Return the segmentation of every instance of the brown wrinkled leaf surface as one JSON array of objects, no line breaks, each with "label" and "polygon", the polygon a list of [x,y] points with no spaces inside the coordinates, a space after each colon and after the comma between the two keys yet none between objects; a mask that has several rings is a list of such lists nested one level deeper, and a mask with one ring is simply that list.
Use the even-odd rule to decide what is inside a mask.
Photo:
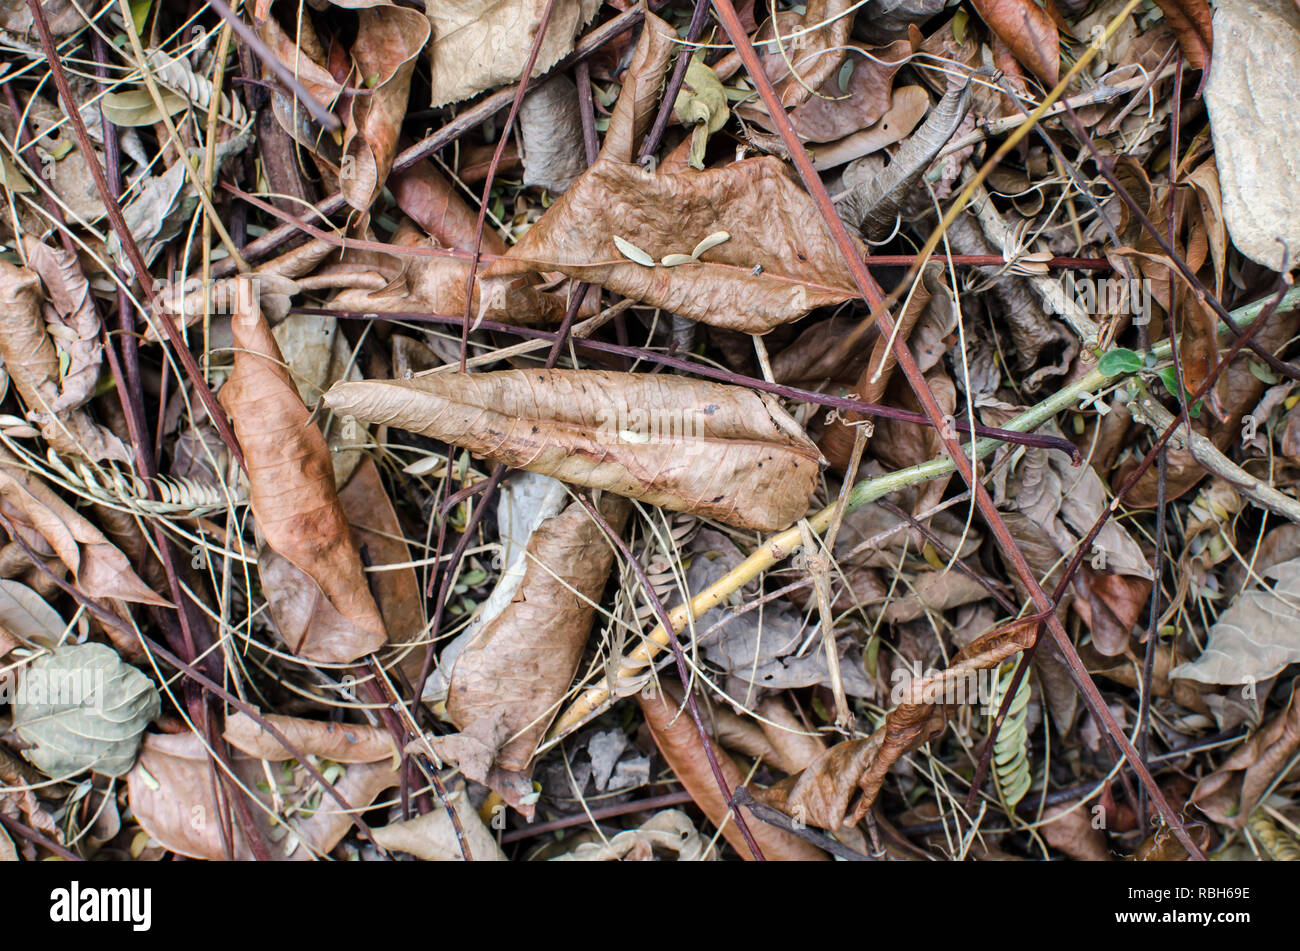
[{"label": "brown wrinkled leaf surface", "polygon": [[[774,400],[743,388],[680,377],[587,370],[512,370],[468,375],[434,373],[410,379],[336,384],[324,397],[334,411],[365,422],[394,426],[461,446],[480,456],[582,486],[605,489],[630,498],[763,531],[784,528],[805,513],[819,473],[820,454],[791,417]],[[646,414],[645,407],[654,407],[657,417]]]}]

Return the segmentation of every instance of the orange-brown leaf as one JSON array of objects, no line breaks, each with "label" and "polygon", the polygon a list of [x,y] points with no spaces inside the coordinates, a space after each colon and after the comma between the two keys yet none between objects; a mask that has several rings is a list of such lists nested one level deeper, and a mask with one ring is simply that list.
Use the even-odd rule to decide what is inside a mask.
[{"label": "orange-brown leaf", "polygon": [[480,456],[578,485],[600,488],[657,505],[764,531],[785,528],[804,514],[817,482],[821,457],[794,420],[772,398],[744,388],[681,377],[588,370],[509,370],[482,374],[432,373],[410,379],[339,382],[324,395],[327,406],[363,422],[395,426],[461,446]]},{"label": "orange-brown leaf", "polygon": [[1059,78],[1060,61],[1058,28],[1048,13],[1032,0],[972,0],[980,16],[1010,49],[1017,59],[1049,88],[1055,86]]},{"label": "orange-brown leaf", "polygon": [[335,610],[355,628],[349,638],[330,637],[325,644],[315,644],[309,629],[292,649],[313,660],[342,663],[356,659],[382,646],[386,639],[384,624],[366,582],[362,565],[336,492],[332,463],[326,442],[301,400],[270,329],[259,308],[249,280],[241,277],[236,284],[236,313],[231,320],[235,343],[235,367],[220,395],[246,459],[253,513],[268,545],[316,583]]}]

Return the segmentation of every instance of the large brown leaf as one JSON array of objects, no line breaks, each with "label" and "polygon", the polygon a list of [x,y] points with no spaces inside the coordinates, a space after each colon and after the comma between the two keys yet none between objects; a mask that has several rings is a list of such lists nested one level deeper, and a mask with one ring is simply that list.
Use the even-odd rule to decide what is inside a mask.
[{"label": "large brown leaf", "polygon": [[[454,659],[446,711],[462,732],[434,740],[437,749],[455,759],[466,777],[490,784],[492,768],[521,773],[530,767],[536,748],[570,687],[590,631],[593,614],[613,562],[614,551],[601,528],[580,503],[575,502],[544,521],[532,533],[511,600],[474,635]],[[631,508],[623,499],[606,495],[601,504],[602,513],[617,531]]]},{"label": "large brown leaf", "polygon": [[579,485],[605,489],[646,502],[764,531],[784,528],[805,513],[819,473],[820,455],[795,422],[773,398],[738,387],[680,377],[587,370],[510,370],[470,375],[434,373],[410,379],[337,384],[323,397],[330,408],[363,422],[395,426],[461,446],[480,456]]},{"label": "large brown leaf", "polygon": [[887,46],[870,49],[854,47],[849,61],[853,64],[846,88],[841,88],[839,76],[832,76],[818,89],[818,97],[809,99],[790,113],[790,120],[802,139],[813,142],[830,142],[866,129],[886,114],[891,107],[891,94],[894,74],[907,62],[912,51],[911,44],[906,40],[899,40]]},{"label": "large brown leaf", "polygon": [[382,646],[386,639],[382,618],[366,583],[359,555],[337,495],[329,449],[300,397],[247,278],[239,278],[236,287],[237,312],[232,319],[235,343],[234,371],[219,395],[247,461],[251,502],[255,518],[270,548],[311,580],[351,629],[346,634],[333,627],[331,636],[317,643],[308,624],[288,646],[297,653],[312,660],[341,663],[356,659]]},{"label": "large brown leaf", "polygon": [[[670,767],[712,824],[718,827],[731,845],[745,860],[753,860],[753,855],[734,821],[729,818],[730,809],[717,783],[697,729],[689,712],[683,709],[677,693],[665,686],[652,693],[644,689],[636,697],[657,746]],[[743,808],[742,814],[765,859],[781,861],[818,861],[828,859],[825,853],[796,836],[759,820]],[[710,740],[728,789],[732,791],[744,783],[744,774],[732,758]]]},{"label": "large brown leaf", "polygon": [[[719,169],[666,171],[654,175],[630,164],[601,159],[554,204],[507,255],[491,264],[485,280],[529,273],[557,271],[688,318],[747,333],[760,333],[803,316],[814,308],[855,298],[859,294],[811,199],[777,158],[766,156],[736,162]],[[731,236],[693,261],[672,266],[647,266],[627,258],[615,242],[616,236],[649,254],[658,263],[669,254],[690,255],[700,241],[721,231]]]},{"label": "large brown leaf", "polygon": [[1244,826],[1266,792],[1300,747],[1300,708],[1293,691],[1285,711],[1272,719],[1240,745],[1218,770],[1198,782],[1190,801],[1217,822],[1237,828]]}]

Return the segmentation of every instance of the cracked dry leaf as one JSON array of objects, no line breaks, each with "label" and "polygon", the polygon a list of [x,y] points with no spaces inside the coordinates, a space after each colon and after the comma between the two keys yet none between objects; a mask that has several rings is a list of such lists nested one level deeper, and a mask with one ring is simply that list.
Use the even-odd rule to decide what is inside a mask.
[{"label": "cracked dry leaf", "polygon": [[1300,245],[1300,193],[1293,187],[1300,173],[1295,143],[1300,139],[1300,117],[1288,84],[1277,81],[1280,76],[1295,76],[1300,69],[1300,13],[1290,0],[1227,0],[1216,5],[1213,20],[1214,65],[1204,91],[1223,196],[1223,213],[1234,245],[1251,260],[1277,271],[1281,266],[1286,242],[1293,263]]},{"label": "cracked dry leaf", "polygon": [[[598,600],[613,565],[614,551],[604,532],[580,503],[574,502],[540,523],[529,538],[520,576],[511,578],[510,600],[461,647],[452,665],[446,711],[461,733],[430,740],[439,754],[456,761],[467,778],[496,787],[494,772],[527,773],[537,747],[576,675]],[[601,513],[618,532],[631,509],[623,499],[607,494],[601,502]],[[518,808],[522,806],[503,790],[506,800]]]},{"label": "cracked dry leaf", "polygon": [[665,508],[715,518],[738,527],[767,531],[785,528],[804,514],[817,483],[821,460],[814,445],[774,398],[739,387],[681,377],[588,370],[511,370],[477,374],[434,373],[405,380],[375,380],[337,383],[323,398],[329,407],[360,422],[390,425],[461,446],[480,456],[578,485],[604,489]]},{"label": "cracked dry leaf", "polygon": [[[1028,648],[1034,641],[1036,623],[1022,620],[998,627],[978,637],[959,652],[950,667],[938,673],[906,681],[904,700],[888,713],[884,724],[869,737],[849,740],[830,748],[800,772],[766,789],[754,789],[755,797],[806,823],[834,832],[847,821],[856,824],[865,816],[879,794],[889,770],[903,756],[941,734],[947,721],[947,706],[932,699],[955,695],[958,684],[972,697],[971,678],[977,670],[992,669],[1011,656]],[[850,814],[850,800],[858,789],[863,794]]]},{"label": "cracked dry leaf", "polygon": [[[634,165],[602,159],[590,168],[533,226],[511,250],[487,269],[484,283],[528,273],[557,271],[679,315],[728,329],[759,334],[799,318],[815,308],[857,298],[857,290],[811,199],[780,160],[766,156],[739,161],[718,169],[647,172]],[[718,232],[727,232],[732,238],[706,252],[700,259],[672,267],[649,267],[627,260],[614,244],[616,235],[660,261],[669,254],[689,254],[699,241]]]},{"label": "cracked dry leaf", "polygon": [[0,353],[6,370],[26,404],[30,418],[37,422],[48,444],[62,455],[81,456],[91,461],[115,460],[130,464],[129,451],[116,436],[91,420],[84,410],[71,406],[62,389],[57,353],[41,313],[40,278],[36,271],[0,261]]},{"label": "cracked dry leaf", "polygon": [[[697,729],[689,711],[684,708],[679,694],[664,684],[657,690],[646,689],[637,693],[637,700],[658,749],[685,789],[715,828],[720,828],[723,835],[742,858],[751,862],[754,857],[730,814],[730,809],[719,787]],[[821,861],[829,859],[823,851],[786,831],[758,820],[749,810],[741,808],[741,812],[765,859],[776,861]],[[714,754],[729,790],[733,791],[745,782],[745,774],[729,755],[710,738]]]},{"label": "cracked dry leaf", "polygon": [[1273,582],[1267,587],[1258,585],[1239,594],[1232,604],[1220,613],[1215,624],[1211,627],[1205,649],[1196,660],[1176,667],[1169,675],[1175,678],[1184,678],[1210,684],[1236,685],[1260,682],[1274,676],[1289,664],[1300,662],[1300,557],[1261,570],[1260,574]]},{"label": "cracked dry leaf", "polygon": [[[524,70],[547,4],[546,0],[426,0],[425,9],[433,34],[428,46],[431,65],[431,105],[436,107],[456,102],[498,85],[517,82]],[[569,53],[579,30],[595,16],[602,0],[554,0],[553,11],[535,63],[533,77],[540,75]]]},{"label": "cracked dry leaf", "polygon": [[[202,736],[190,733],[146,735],[137,764],[126,777],[131,811],[150,837],[172,851],[192,858],[218,861],[226,858],[219,804],[214,789],[214,765]],[[237,778],[261,802],[247,805],[254,824],[275,859],[301,861],[330,852],[352,826],[350,818],[306,770],[291,762],[288,774],[279,767],[269,770],[277,780],[276,797],[269,792],[265,760],[277,763],[289,761],[292,755],[271,738],[244,735],[252,732],[238,726],[225,738],[235,749],[229,759]],[[301,740],[300,752],[327,760],[338,745],[337,730],[355,733],[358,747],[380,753],[374,761],[340,764],[341,776],[332,784],[353,809],[365,809],[384,791],[401,781],[385,731],[376,727],[277,717],[274,722],[294,742]],[[234,859],[251,862],[255,856],[238,821],[233,827]],[[287,825],[272,822],[268,810],[276,810],[278,798],[280,813],[291,812]]]},{"label": "cracked dry leaf", "polygon": [[[339,617],[335,618],[312,598],[307,586],[284,588],[298,609],[293,616],[302,622],[282,633],[294,653],[316,661],[340,663],[351,661],[381,647],[386,639],[384,624],[365,579],[359,555],[336,492],[331,453],[299,395],[246,276],[236,281],[236,312],[231,321],[235,342],[234,370],[219,395],[247,461],[252,509],[258,526],[272,551],[312,581]],[[317,632],[312,629],[311,619],[319,614],[331,620]],[[277,581],[293,574],[287,571],[270,573]]]}]

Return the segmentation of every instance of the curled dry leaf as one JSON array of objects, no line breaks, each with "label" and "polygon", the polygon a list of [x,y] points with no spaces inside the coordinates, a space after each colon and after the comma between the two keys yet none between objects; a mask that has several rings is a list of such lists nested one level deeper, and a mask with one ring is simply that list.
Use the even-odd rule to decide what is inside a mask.
[{"label": "curled dry leaf", "polygon": [[604,841],[592,841],[581,843],[565,854],[555,857],[550,861],[654,861],[660,855],[671,856],[674,860],[685,862],[708,860],[705,854],[706,841],[695,828],[688,816],[678,810],[664,810],[642,824],[639,828],[624,830]]},{"label": "curled dry leaf", "polygon": [[6,450],[0,449],[0,508],[29,546],[40,555],[53,555],[68,569],[77,588],[87,596],[98,599],[115,599],[146,604],[169,605],[168,601],[155,593],[135,574],[127,557],[96,528]]},{"label": "curled dry leaf", "polygon": [[239,278],[236,287],[236,312],[232,319],[235,342],[235,368],[219,395],[247,460],[252,510],[269,547],[312,581],[349,628],[332,625],[318,643],[309,623],[294,630],[298,642],[289,641],[290,649],[312,660],[341,663],[353,660],[381,647],[386,639],[384,624],[367,584],[357,550],[338,499],[329,449],[297,392],[247,278]]},{"label": "curled dry leaf", "polygon": [[1212,12],[1208,0],[1154,0],[1164,14],[1165,19],[1177,38],[1188,66],[1192,68],[1209,69],[1213,45]]},{"label": "curled dry leaf", "polygon": [[[520,774],[528,770],[538,745],[576,674],[596,605],[613,563],[613,550],[600,527],[580,503],[575,502],[540,523],[528,540],[521,576],[511,578],[510,600],[460,650],[452,666],[446,710],[461,733],[432,739],[436,750],[457,762],[466,777],[495,786],[491,775],[494,769]],[[606,495],[601,503],[602,515],[618,531],[631,509],[623,499]]]},{"label": "curled dry leaf", "polygon": [[[762,25],[755,38],[764,73],[773,84],[783,106],[789,110],[808,100],[820,86],[836,74],[846,56],[848,39],[853,26],[855,8],[852,0],[810,0],[802,14],[794,10],[781,11]],[[738,54],[731,54],[722,62],[739,64]],[[754,109],[750,114],[755,118],[766,117],[765,110]]]},{"label": "curled dry leaf", "polygon": [[89,284],[76,257],[63,248],[54,248],[27,235],[24,242],[30,268],[39,274],[52,306],[46,309],[47,322],[61,331],[56,338],[56,347],[68,355],[68,366],[59,383],[60,393],[51,406],[52,413],[58,414],[82,405],[94,395],[102,362],[102,349],[99,339],[100,324]]},{"label": "curled dry leaf", "polygon": [[[689,713],[665,684],[659,690],[643,690],[637,694],[637,700],[658,749],[699,808],[739,854],[748,861],[754,858],[744,838],[730,816],[730,808],[719,787],[697,729]],[[765,859],[776,861],[819,861],[828,859],[824,852],[790,833],[761,821],[745,808],[742,814]],[[710,740],[728,790],[733,791],[744,782],[744,774],[727,753]]]},{"label": "curled dry leaf", "polygon": [[[738,387],[680,377],[584,370],[511,370],[469,375],[435,373],[411,379],[337,384],[323,397],[330,408],[363,422],[391,425],[461,446],[480,456],[579,485],[604,489],[660,506],[765,531],[784,528],[805,513],[819,474],[820,456],[794,420],[771,397]],[[644,407],[656,407],[656,417],[648,418]]]},{"label": "curled dry leaf", "polygon": [[31,747],[23,752],[31,762],[52,779],[65,779],[89,770],[108,776],[122,776],[133,766],[144,728],[160,713],[160,697],[150,678],[122,661],[113,649],[101,643],[66,644],[33,660],[21,673],[18,686],[25,701],[12,704],[14,732]]},{"label": "curled dry leaf", "polygon": [[[313,720],[265,713],[262,718],[281,733],[295,748],[335,762],[348,764],[377,762],[399,756],[392,738],[386,731],[369,726],[360,728],[351,724]],[[237,712],[227,716],[224,734],[226,740],[247,754],[272,761],[282,760],[291,755],[277,739],[252,717],[245,713]]]},{"label": "curled dry leaf", "polygon": [[[903,701],[888,713],[885,724],[867,738],[846,741],[828,749],[801,772],[765,790],[755,790],[755,796],[800,820],[833,832],[847,821],[855,824],[863,818],[876,799],[888,773],[900,757],[915,750],[942,732],[948,715],[942,698],[954,696],[959,683],[964,691],[975,671],[994,668],[1012,655],[1028,648],[1034,641],[1036,625],[1033,621],[1017,621],[982,634],[961,650],[950,667],[941,672],[907,681]],[[862,794],[850,815],[850,800],[858,789]],[[974,696],[973,688],[964,695]]]},{"label": "curled dry leaf", "polygon": [[[456,190],[454,185],[429,161],[421,161],[410,167],[390,174],[388,185],[399,207],[442,247],[473,251],[477,216]],[[494,228],[484,227],[481,250],[494,255],[504,253],[506,245]]]},{"label": "curled dry leaf", "polygon": [[[221,860],[226,858],[221,819],[222,809],[216,798],[214,768],[207,746],[199,735],[191,733],[146,735],[137,764],[126,777],[131,811],[149,836],[171,851],[197,859]],[[228,757],[239,782],[259,801],[248,803],[248,810],[264,842],[275,843],[271,855],[277,859],[306,860],[329,852],[351,827],[351,819],[307,771],[295,765],[271,771],[278,781],[275,798],[267,789],[267,768],[261,759],[279,762],[290,760],[292,754],[263,737],[245,737],[249,731],[237,725],[236,732],[225,739],[237,748],[247,739],[251,747]],[[358,747],[383,753],[374,761],[342,765],[330,771],[340,776],[332,784],[352,809],[365,809],[385,790],[399,783],[400,774],[392,762],[392,745],[372,735],[384,731],[368,726],[328,724],[320,721],[298,720],[291,727],[293,739],[302,741],[299,752],[327,759],[338,746],[337,731],[341,728],[358,735]],[[239,822],[233,824],[234,859],[247,862],[255,857]],[[287,825],[271,822],[275,809],[292,812]],[[277,726],[283,730],[291,718],[276,718]]]},{"label": "curled dry leaf", "polygon": [[1055,86],[1059,78],[1060,62],[1058,27],[1050,15],[1033,0],[973,0],[974,7],[989,28],[998,35],[1019,61],[1050,89]]},{"label": "curled dry leaf", "polygon": [[[432,70],[431,85],[433,107],[466,99],[494,86],[518,81],[525,68],[547,4],[546,0],[439,0],[425,4],[432,35],[429,50]],[[601,5],[601,0],[554,0],[553,11],[534,66],[534,77],[541,74],[570,52],[579,30],[592,19]]]},{"label": "curled dry leaf", "polygon": [[[855,298],[858,293],[812,202],[783,163],[773,157],[757,157],[718,169],[670,171],[652,174],[630,164],[601,159],[568,190],[503,258],[497,259],[487,271],[485,282],[529,273],[557,271],[688,318],[747,333],[762,333],[803,316],[814,308]],[[647,266],[628,260],[615,246],[617,236],[659,261],[671,254],[689,254],[699,241],[719,231],[732,237],[695,260],[672,267]]]},{"label": "curled dry leaf", "polygon": [[43,437],[62,455],[81,456],[92,461],[116,460],[129,463],[131,456],[118,438],[92,421],[84,411],[73,407],[62,393],[58,357],[41,313],[40,278],[35,271],[0,262],[0,353],[6,370],[26,403],[31,418],[39,424]]},{"label": "curled dry leaf", "polygon": [[526,95],[521,106],[518,119],[523,146],[524,185],[541,187],[556,195],[562,194],[585,169],[587,164],[576,85],[566,76],[561,75],[548,80]]},{"label": "curled dry leaf", "polygon": [[[911,44],[904,39],[884,47],[868,48],[854,46],[840,71],[821,85],[817,95],[790,112],[790,121],[803,140],[813,142],[829,142],[865,130],[884,116],[892,108],[891,91],[894,75],[908,60],[912,52]],[[850,70],[846,83],[841,81],[845,69]]]},{"label": "curled dry leaf", "polygon": [[623,78],[622,88],[611,117],[599,157],[625,163],[633,162],[641,139],[656,114],[668,66],[677,40],[675,31],[661,19],[647,11],[631,63]]},{"label": "curled dry leaf", "polygon": [[1243,827],[1281,771],[1288,766],[1300,745],[1300,708],[1293,691],[1285,710],[1265,724],[1241,744],[1216,771],[1198,782],[1190,801],[1216,822],[1236,828]]}]

